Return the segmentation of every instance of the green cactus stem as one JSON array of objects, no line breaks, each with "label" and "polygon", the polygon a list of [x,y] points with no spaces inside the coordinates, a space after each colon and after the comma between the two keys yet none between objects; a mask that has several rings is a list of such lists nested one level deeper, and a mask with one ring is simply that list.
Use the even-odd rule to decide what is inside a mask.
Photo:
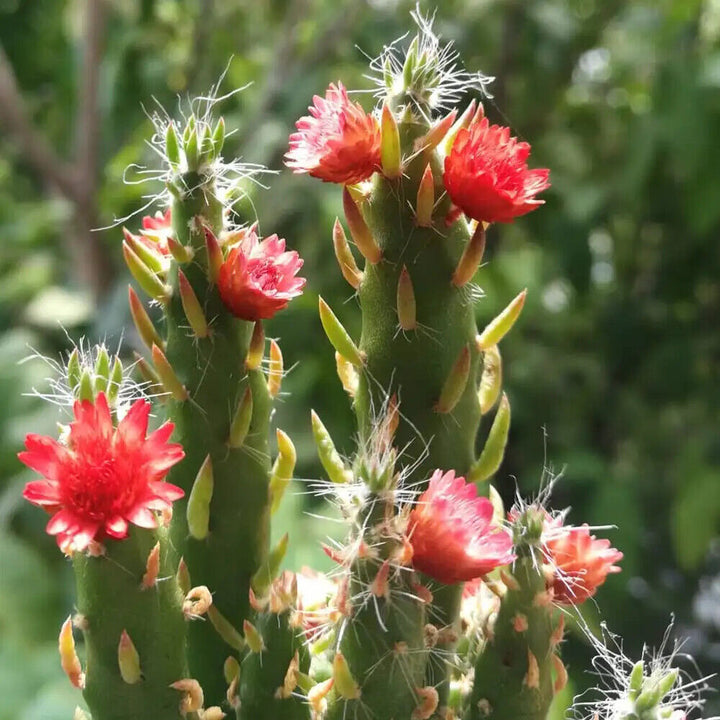
[{"label": "green cactus stem", "polygon": [[397,516],[394,501],[392,452],[389,462],[371,467],[359,460],[357,469],[366,485],[378,489],[368,494],[357,514],[344,557],[347,566],[341,580],[337,604],[342,617],[336,631],[337,649],[343,660],[334,672],[348,675],[346,685],[357,688],[357,692],[342,691],[343,682],[336,677],[335,695],[328,712],[329,720],[353,717],[363,720],[374,718],[394,718],[398,720],[410,720],[419,702],[418,690],[423,687],[428,654],[425,642],[426,599],[422,598],[414,575],[403,556],[403,519]]},{"label": "green cactus stem", "polygon": [[[164,356],[184,395],[166,381],[157,362],[155,367],[165,388],[171,392],[166,405],[168,418],[176,424],[176,436],[186,450],[186,459],[171,473],[170,481],[185,489],[185,499],[176,506],[171,527],[173,546],[184,557],[193,585],[205,585],[212,590],[214,609],[238,630],[248,616],[248,595],[250,580],[267,555],[269,538],[269,461],[268,432],[271,400],[265,375],[257,362],[251,370],[244,365],[253,333],[253,323],[235,318],[225,307],[215,284],[223,257],[218,239],[223,231],[223,206],[217,195],[212,157],[220,152],[218,147],[209,153],[203,140],[197,150],[200,121],[191,121],[193,128],[186,132],[180,148],[167,147],[171,160],[176,150],[185,154],[185,165],[171,164],[172,222],[176,247],[184,248],[171,259],[166,281],[173,294],[165,305],[166,327]],[[230,649],[210,623],[191,624],[188,655],[192,675],[201,683],[208,704],[219,704],[225,694],[222,667]],[[199,472],[209,457],[211,474]],[[154,358],[160,350],[153,347]],[[203,483],[194,490],[195,481]]]},{"label": "green cactus stem", "polygon": [[255,613],[252,619],[253,627],[261,644],[246,652],[240,668],[239,705],[237,711],[238,720],[309,720],[310,709],[298,684],[301,674],[307,674],[310,664],[309,650],[302,631],[294,625],[291,608],[283,607],[276,611],[269,609]]},{"label": "green cactus stem", "polygon": [[[180,694],[169,685],[188,676],[185,657],[185,622],[182,610],[183,597],[175,581],[167,534],[164,529],[153,531],[133,527],[125,540],[107,542],[105,554],[95,557],[77,553],[72,558],[76,578],[78,614],[75,621],[83,631],[86,653],[86,673],[84,695],[94,720],[181,720]],[[124,633],[131,639],[137,653],[137,667],[123,668],[119,661],[119,644]],[[162,580],[147,587],[143,582],[149,556],[158,540],[160,549],[158,575]]]},{"label": "green cactus stem", "polygon": [[543,510],[530,507],[516,523],[516,527],[525,527],[529,531],[517,542],[515,550],[517,557],[512,569],[502,575],[506,589],[496,620],[475,662],[475,674],[468,715],[469,720],[545,720],[554,692],[553,670],[557,669],[558,661],[555,650],[562,637],[562,621],[555,617],[551,593],[547,589],[542,567],[542,558],[537,547],[543,522]]}]

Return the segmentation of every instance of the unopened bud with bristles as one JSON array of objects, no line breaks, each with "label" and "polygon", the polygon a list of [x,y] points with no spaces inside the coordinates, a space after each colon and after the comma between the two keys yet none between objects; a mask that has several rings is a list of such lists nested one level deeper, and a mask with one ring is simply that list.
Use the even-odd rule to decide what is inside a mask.
[{"label": "unopened bud with bristles", "polygon": [[360,286],[363,278],[363,274],[358,267],[349,245],[343,228],[338,218],[336,218],[333,228],[333,246],[336,258],[343,276],[352,287],[357,290]]},{"label": "unopened bud with bristles", "polygon": [[129,307],[134,324],[139,335],[144,344],[150,349],[155,345],[164,350],[164,343],[160,337],[153,323],[133,287],[129,284],[128,291]]},{"label": "unopened bud with bristles", "polygon": [[92,402],[95,400],[95,388],[94,379],[88,368],[85,368],[81,374],[78,393],[78,399],[82,401],[86,400]]},{"label": "unopened bud with bristles", "polygon": [[260,633],[252,623],[246,619],[243,623],[243,629],[245,642],[250,651],[254,653],[260,653],[264,651],[265,645],[262,637]]},{"label": "unopened bud with bristles", "polygon": [[353,677],[344,655],[338,651],[334,657],[332,666],[333,672],[334,687],[339,696],[347,700],[359,699],[361,695],[361,691],[359,686]]},{"label": "unopened bud with bristles", "polygon": [[267,384],[270,397],[275,398],[280,392],[283,375],[283,357],[282,352],[278,344],[275,340],[270,340],[269,365]]},{"label": "unopened bud with bristles", "polygon": [[446,136],[454,122],[457,116],[457,110],[453,109],[447,115],[436,122],[425,135],[415,141],[415,150],[428,152],[438,146]]},{"label": "unopened bud with bristles", "polygon": [[184,150],[188,172],[197,171],[200,155],[200,150],[197,132],[199,128],[193,127],[188,134],[186,140],[184,136]]},{"label": "unopened bud with bristles", "polygon": [[540,680],[540,671],[538,661],[536,657],[529,648],[527,652],[528,656],[528,668],[522,683],[531,689],[535,689],[539,688]]},{"label": "unopened bud with bristles", "polygon": [[114,406],[118,398],[119,393],[123,380],[124,372],[122,364],[118,356],[116,357],[113,364],[110,374],[107,392],[107,399],[110,406]]},{"label": "unopened bud with bristles", "polygon": [[298,685],[299,667],[299,652],[295,650],[295,653],[289,664],[283,680],[282,686],[278,687],[273,696],[278,699],[285,699],[290,698]]},{"label": "unopened bud with bristles", "polygon": [[278,447],[278,455],[272,469],[270,479],[271,513],[275,513],[278,509],[283,496],[292,478],[297,458],[296,451],[291,439],[286,433],[277,428],[276,434]]},{"label": "unopened bud with bristles", "polygon": [[74,393],[79,385],[82,371],[78,347],[74,347],[68,358],[66,370],[68,386]]},{"label": "unopened bud with bristles", "polygon": [[223,669],[223,673],[226,684],[230,685],[234,679],[240,678],[240,665],[237,659],[232,656],[228,656],[224,662]]},{"label": "unopened bud with bristles", "polygon": [[351,481],[352,477],[352,473],[348,470],[340,456],[336,451],[335,446],[329,433],[317,414],[311,409],[311,418],[313,435],[321,463],[331,481],[339,484]]},{"label": "unopened bud with bristles", "polygon": [[214,477],[211,457],[208,453],[197,474],[189,495],[186,511],[188,530],[191,536],[197,540],[204,540],[209,535],[210,507],[214,489]]},{"label": "unopened bud with bristles", "polygon": [[204,230],[207,259],[207,264],[208,277],[211,283],[217,283],[221,267],[223,263],[223,254],[216,237],[210,228],[205,227]]},{"label": "unopened bud with bristles", "polygon": [[415,294],[411,277],[405,265],[404,264],[399,275],[396,297],[398,321],[402,330],[407,331],[417,330],[416,303]]},{"label": "unopened bud with bristles", "polygon": [[118,659],[118,665],[121,677],[126,684],[137,684],[142,678],[139,655],[135,646],[127,631],[123,629],[119,640],[117,653]]},{"label": "unopened bud with bristles", "polygon": [[258,369],[261,365],[264,354],[265,338],[264,329],[262,320],[257,320],[254,325],[252,334],[245,362],[245,368],[249,371]]},{"label": "unopened bud with bristles", "polygon": [[263,595],[270,586],[277,575],[288,548],[289,536],[286,532],[278,542],[276,546],[270,550],[262,564],[253,576],[251,580],[251,586],[256,594]]},{"label": "unopened bud with bristles", "polygon": [[401,175],[402,171],[400,141],[397,122],[393,112],[387,103],[383,107],[381,119],[381,140],[380,147],[382,172],[388,179],[396,179]]},{"label": "unopened bud with bristles", "polygon": [[152,350],[152,357],[153,363],[162,387],[177,401],[182,402],[186,401],[189,397],[188,391],[178,378],[163,351],[157,345],[153,345]]},{"label": "unopened bud with bristles", "polygon": [[61,627],[58,643],[61,665],[62,668],[73,686],[79,689],[83,689],[85,684],[85,675],[83,672],[81,664],[76,652],[72,628],[72,619],[69,615]]},{"label": "unopened bud with bristles", "polygon": [[335,356],[337,374],[346,393],[353,399],[356,395],[359,385],[359,375],[354,365],[350,362],[340,353],[336,351]]},{"label": "unopened bud with bristles", "polygon": [[171,684],[170,687],[182,693],[182,697],[179,706],[180,713],[184,715],[201,709],[204,703],[204,695],[201,687],[197,680],[190,678],[184,678]]},{"label": "unopened bud with bristles", "polygon": [[173,122],[168,122],[165,132],[165,155],[170,165],[174,168],[180,164],[181,160],[180,148],[178,139],[174,124]]},{"label": "unopened bud with bristles", "polygon": [[146,563],[146,570],[142,579],[142,588],[147,589],[151,588],[156,585],[159,572],[160,562],[160,544],[158,541],[150,551]]},{"label": "unopened bud with bristles", "polygon": [[448,131],[444,138],[440,149],[443,155],[448,155],[457,136],[460,130],[469,126],[476,111],[476,101],[473,99],[465,110]]},{"label": "unopened bud with bristles", "polygon": [[253,410],[253,397],[250,385],[247,385],[236,407],[231,423],[227,443],[230,448],[240,448],[244,444],[251,425]]},{"label": "unopened bud with bristles", "polygon": [[153,273],[162,273],[166,268],[163,258],[149,246],[138,237],[129,232],[126,228],[123,228],[124,241],[132,251]]},{"label": "unopened bud with bristles", "polygon": [[103,344],[98,350],[94,371],[95,376],[94,381],[95,389],[96,393],[102,392],[106,392],[109,383],[110,365],[109,354]]},{"label": "unopened bud with bristles", "polygon": [[164,390],[161,385],[160,377],[146,359],[137,353],[134,353],[134,365],[145,383],[147,383],[151,392],[156,389],[160,392]]},{"label": "unopened bud with bristles", "polygon": [[343,205],[346,218],[351,236],[358,249],[370,264],[376,264],[382,259],[382,253],[373,236],[351,194],[346,186],[343,190]]},{"label": "unopened bud with bristles", "polygon": [[498,344],[511,329],[518,318],[524,305],[527,294],[527,290],[522,290],[498,316],[489,323],[482,333],[477,337],[476,342],[479,351],[483,351],[490,347]]},{"label": "unopened bud with bristles", "polygon": [[481,414],[486,414],[495,404],[500,396],[502,385],[502,360],[498,345],[492,345],[485,350],[483,354],[483,367],[480,384],[478,392],[478,400]]},{"label": "unopened bud with bristles", "polygon": [[172,292],[171,288],[162,281],[138,256],[125,241],[123,244],[123,253],[125,261],[131,273],[141,287],[149,296],[162,303],[167,303],[170,297]]},{"label": "unopened bud with bristles", "polygon": [[181,592],[185,595],[191,590],[191,579],[187,565],[183,557],[181,557],[178,566],[176,577],[176,581]]},{"label": "unopened bud with bristles", "polygon": [[469,347],[464,344],[444,384],[439,398],[433,410],[438,413],[451,413],[459,401],[466,387],[470,371],[471,363],[471,357]]},{"label": "unopened bud with bristles", "polygon": [[225,122],[223,117],[220,117],[212,134],[212,142],[214,147],[215,157],[219,156],[223,148],[225,139]]},{"label": "unopened bud with bristles", "polygon": [[511,413],[510,404],[507,396],[504,392],[482,452],[479,458],[471,467],[467,476],[468,482],[483,482],[496,473],[502,463],[508,438],[511,419]]},{"label": "unopened bud with bristles", "polygon": [[332,677],[315,685],[308,691],[307,696],[308,703],[312,709],[316,716],[322,717],[327,706],[327,702],[326,697],[334,685],[334,678]]},{"label": "unopened bud with bristles", "polygon": [[465,248],[452,277],[452,284],[456,287],[460,288],[470,282],[481,263],[485,247],[485,229],[483,223],[479,223],[476,229]]},{"label": "unopened bud with bristles", "polygon": [[238,631],[230,622],[219,610],[214,603],[207,608],[206,614],[218,635],[231,647],[237,650],[242,650],[245,645],[242,635]]},{"label": "unopened bud with bristles", "polygon": [[358,367],[363,366],[365,361],[364,355],[355,344],[346,330],[324,300],[319,296],[319,312],[322,325],[329,340],[337,352],[343,355],[349,362]]},{"label": "unopened bud with bristles", "polygon": [[418,187],[417,196],[415,218],[416,225],[420,227],[432,227],[432,218],[435,202],[435,195],[434,178],[430,164],[428,164],[424,172]]},{"label": "unopened bud with bristles", "polygon": [[179,264],[187,264],[194,258],[194,250],[189,246],[185,246],[172,236],[168,236],[166,239],[168,249],[174,260]]},{"label": "unopened bud with bristles", "polygon": [[390,564],[390,560],[384,560],[370,586],[370,591],[374,596],[388,598],[390,593],[389,580]]},{"label": "unopened bud with bristles", "polygon": [[553,687],[554,693],[557,693],[561,691],[566,687],[568,680],[568,673],[561,659],[553,653],[552,658],[553,667],[555,671],[555,679]]},{"label": "unopened bud with bristles", "polygon": [[206,338],[210,332],[206,316],[194,290],[182,270],[178,270],[178,283],[183,310],[193,332],[197,338]]}]

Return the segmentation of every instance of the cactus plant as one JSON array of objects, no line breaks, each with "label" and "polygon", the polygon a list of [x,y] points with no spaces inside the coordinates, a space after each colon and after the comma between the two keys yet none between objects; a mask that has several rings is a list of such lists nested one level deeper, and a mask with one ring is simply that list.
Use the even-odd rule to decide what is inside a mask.
[{"label": "cactus plant", "polygon": [[[560,656],[565,613],[594,595],[623,554],[546,507],[551,482],[532,503],[519,499],[508,514],[492,481],[502,464],[512,419],[499,346],[520,316],[527,294],[523,290],[480,332],[474,303],[483,295],[474,283],[492,224],[509,222],[541,206],[549,170],[527,168],[530,147],[487,119],[480,103],[457,107],[467,89],[483,90],[486,78],[463,71],[453,50],[441,46],[429,22],[415,12],[418,32],[403,51],[393,42],[376,61],[378,108],[368,113],[340,83],[332,84],[297,123],[285,161],[293,170],[339,185],[345,224],[338,217],[330,235],[341,273],[359,299],[363,331],[356,341],[327,302],[319,298],[320,323],[334,352],[338,375],[358,420],[357,447],[348,459],[338,452],[326,424],[311,410],[310,424],[326,479],[315,484],[333,496],[346,527],[344,540],[323,548],[337,566],[331,576],[282,571],[289,535],[270,546],[270,522],[293,476],[296,454],[291,438],[277,429],[277,458],[269,461],[271,403],[280,391],[284,361],[277,341],[266,342],[263,324],[303,291],[302,260],[274,235],[261,240],[257,225],[235,227],[228,206],[243,168],[223,160],[224,121],[212,122],[209,107],[194,104],[183,126],[157,119],[155,142],[165,161],[166,211],[144,219],[139,233],[124,230],[124,260],[139,286],[163,312],[158,328],[136,290],[129,288],[130,314],[151,359],[138,354],[135,365],[144,382],[128,390],[128,372],[104,350],[70,354],[62,381],[54,381],[73,402],[75,418],[58,439],[30,435],[20,459],[45,478],[28,483],[24,497],[53,514],[47,529],[73,559],[78,595],[75,623],[85,634],[86,671],[75,650],[71,618],[62,627],[59,640],[61,664],[72,684],[83,689],[93,720],[218,720],[233,711],[239,720],[485,720],[542,720],[568,678]],[[674,720],[697,704],[665,659],[627,666],[623,658],[614,676],[617,688],[596,709],[607,720]],[[157,400],[158,411],[170,421],[147,436],[150,403],[134,396],[139,389]],[[489,426],[482,450],[475,448],[480,421]],[[595,638],[601,658],[618,659]]]}]

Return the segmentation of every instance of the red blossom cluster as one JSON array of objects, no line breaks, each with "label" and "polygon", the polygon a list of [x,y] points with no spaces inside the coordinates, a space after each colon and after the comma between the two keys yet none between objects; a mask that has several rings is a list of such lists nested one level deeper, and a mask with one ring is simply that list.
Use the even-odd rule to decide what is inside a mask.
[{"label": "red blossom cluster", "polygon": [[[511,136],[509,128],[491,124],[480,113],[466,126],[458,130],[444,163],[443,182],[454,207],[449,216],[452,220],[461,212],[474,220],[486,222],[508,222],[535,209],[545,202],[535,197],[550,186],[548,169],[528,169],[527,162],[530,152],[530,145]],[[307,173],[324,181],[346,184],[355,184],[368,178],[380,168],[381,128],[376,116],[365,113],[360,105],[349,100],[346,89],[339,83],[329,85],[324,99],[316,95],[309,114],[296,122],[297,131],[290,136],[290,144],[285,163],[297,173]]]},{"label": "red blossom cluster", "polygon": [[290,300],[302,293],[306,280],[295,276],[304,263],[296,251],[286,251],[285,240],[273,235],[260,240],[253,226],[243,233],[240,242],[231,249],[220,269],[218,284],[220,295],[226,307],[237,317],[247,320],[269,319],[287,306]]},{"label": "red blossom cluster", "polygon": [[58,545],[66,552],[87,550],[92,543],[102,544],[105,538],[121,539],[127,537],[130,523],[146,528],[158,527],[157,511],[170,511],[173,502],[183,496],[183,490],[163,480],[169,469],[184,457],[183,448],[178,444],[168,442],[174,428],[173,424],[166,423],[147,437],[150,403],[138,399],[115,428],[105,394],[100,392],[95,401],[84,400],[75,402],[74,413],[66,445],[48,436],[29,434],[25,441],[26,450],[18,455],[20,460],[44,478],[27,483],[23,495],[28,501],[43,508],[52,515],[47,526],[47,533],[56,536]]},{"label": "red blossom cluster", "polygon": [[451,584],[471,580],[486,574],[496,567],[513,562],[512,538],[506,530],[493,523],[493,506],[489,499],[477,496],[477,489],[474,483],[467,483],[463,477],[456,477],[454,471],[444,472],[438,469],[431,478],[427,489],[420,497],[410,515],[408,533],[413,549],[413,564],[415,568],[444,583]]}]

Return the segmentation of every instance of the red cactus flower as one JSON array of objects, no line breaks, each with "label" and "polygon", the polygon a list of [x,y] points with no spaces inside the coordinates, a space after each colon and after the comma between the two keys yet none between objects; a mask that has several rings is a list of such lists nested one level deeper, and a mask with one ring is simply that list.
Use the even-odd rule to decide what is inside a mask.
[{"label": "red cactus flower", "polygon": [[289,301],[300,294],[306,282],[304,278],[294,277],[304,263],[296,251],[285,251],[285,241],[274,234],[261,241],[252,227],[243,237],[239,244],[234,246],[220,268],[218,284],[221,297],[225,305],[235,316],[247,320],[267,319],[287,306]]},{"label": "red cactus flower", "polygon": [[491,524],[493,513],[492,503],[486,497],[477,497],[477,488],[462,477],[455,477],[454,470],[444,473],[437,469],[431,478],[428,488],[420,497],[409,518],[408,533],[414,551],[413,564],[415,568],[444,583],[451,584],[474,579],[487,573],[495,567],[509,563],[514,559],[511,535],[504,529]]},{"label": "red cactus flower", "polygon": [[490,124],[484,116],[468,128],[459,131],[444,165],[444,180],[447,191],[453,203],[470,218],[486,222],[508,222],[535,209],[545,202],[534,197],[549,186],[549,169],[528,169],[526,162],[530,152],[530,145],[510,136],[510,128]]},{"label": "red cactus flower", "polygon": [[377,118],[365,113],[360,104],[351,102],[343,85],[330,85],[324,98],[314,95],[313,106],[309,106],[310,116],[305,116],[296,122],[297,132],[290,135],[290,147],[285,157],[287,166],[297,173],[307,173],[324,181],[345,184],[353,184],[369,178],[378,168],[380,161],[380,130]]},{"label": "red cactus flower", "polygon": [[184,495],[181,489],[162,480],[170,468],[185,456],[180,444],[167,443],[174,426],[168,422],[146,437],[151,403],[143,400],[136,401],[118,425],[114,427],[105,394],[99,393],[94,403],[88,400],[76,402],[74,408],[75,421],[71,423],[67,444],[63,444],[50,437],[28,434],[25,441],[26,451],[17,455],[22,462],[42,475],[45,479],[28,482],[23,493],[25,499],[53,514],[46,527],[48,533],[56,536],[58,545],[65,552],[86,550],[92,543],[101,543],[107,537],[121,539],[128,536],[128,523],[147,528],[157,527],[158,520],[154,511],[168,511],[173,502]]},{"label": "red cactus flower", "polygon": [[598,587],[604,583],[608,574],[620,572],[621,568],[614,564],[622,559],[623,553],[612,547],[608,539],[597,539],[591,534],[587,525],[579,527],[565,527],[553,522],[543,534],[544,547],[551,565],[555,571],[552,585],[555,601],[561,604],[578,605],[594,595]]}]

